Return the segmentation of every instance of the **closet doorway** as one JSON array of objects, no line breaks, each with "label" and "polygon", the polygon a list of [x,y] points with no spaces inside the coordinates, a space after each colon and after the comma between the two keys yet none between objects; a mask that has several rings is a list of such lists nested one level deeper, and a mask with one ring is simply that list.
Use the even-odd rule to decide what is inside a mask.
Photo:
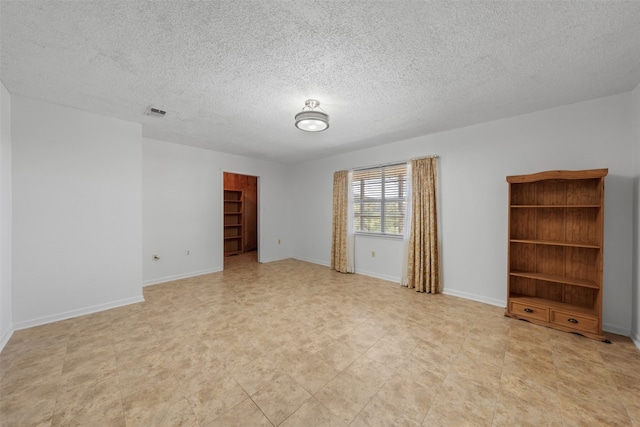
[{"label": "closet doorway", "polygon": [[224,197],[223,206],[224,228],[223,232],[224,240],[224,263],[226,264],[230,261],[237,262],[236,257],[242,258],[245,262],[258,262],[258,177],[227,172],[223,172],[223,191]]}]

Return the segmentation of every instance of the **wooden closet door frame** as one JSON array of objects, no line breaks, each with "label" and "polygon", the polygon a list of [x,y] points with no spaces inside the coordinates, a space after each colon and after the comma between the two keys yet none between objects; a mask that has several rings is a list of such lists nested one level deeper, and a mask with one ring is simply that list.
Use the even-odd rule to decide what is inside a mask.
[{"label": "wooden closet door frame", "polygon": [[225,173],[248,176],[256,178],[256,221],[257,223],[256,228],[257,252],[257,262],[262,263],[261,255],[262,257],[261,244],[261,216],[260,212],[261,196],[261,185],[260,183],[261,179],[260,175],[244,172],[225,169],[221,169],[220,178],[220,213],[221,217],[220,222],[220,231],[221,235],[220,250],[220,261],[223,271],[224,269],[224,199],[225,181],[224,179]]}]

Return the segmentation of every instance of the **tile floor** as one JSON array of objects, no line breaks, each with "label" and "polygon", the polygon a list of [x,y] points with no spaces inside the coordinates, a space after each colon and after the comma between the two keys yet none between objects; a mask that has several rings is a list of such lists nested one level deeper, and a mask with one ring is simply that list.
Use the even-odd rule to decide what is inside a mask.
[{"label": "tile floor", "polygon": [[364,276],[339,274],[320,266],[292,259],[260,265],[244,256],[229,258],[224,272],[144,288],[146,302],[16,332],[0,355],[0,425],[5,426],[77,425],[82,426],[425,426],[542,426],[640,425],[640,351],[626,338],[609,334],[611,345],[502,317],[503,309],[450,296],[420,294],[395,284]]}]

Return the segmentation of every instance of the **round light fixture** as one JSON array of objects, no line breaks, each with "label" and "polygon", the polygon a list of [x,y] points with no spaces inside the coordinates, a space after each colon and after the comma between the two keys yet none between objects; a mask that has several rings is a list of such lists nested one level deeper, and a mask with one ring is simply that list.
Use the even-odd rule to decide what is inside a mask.
[{"label": "round light fixture", "polygon": [[310,99],[305,102],[305,106],[302,111],[295,116],[295,125],[298,129],[309,132],[318,132],[326,130],[329,126],[329,115],[323,112],[314,110],[321,104],[316,100]]}]

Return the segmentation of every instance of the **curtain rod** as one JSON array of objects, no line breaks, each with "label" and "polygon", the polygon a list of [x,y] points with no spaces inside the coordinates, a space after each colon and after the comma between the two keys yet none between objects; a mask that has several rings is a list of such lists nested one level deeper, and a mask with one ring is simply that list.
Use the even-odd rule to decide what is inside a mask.
[{"label": "curtain rod", "polygon": [[350,170],[357,171],[376,168],[386,166],[396,165],[408,162],[409,161],[417,160],[425,158],[439,158],[439,156],[437,155],[429,155],[427,156],[423,156],[412,158],[408,160],[403,160],[392,162],[390,162],[379,164],[367,166],[363,166],[350,169]]}]

